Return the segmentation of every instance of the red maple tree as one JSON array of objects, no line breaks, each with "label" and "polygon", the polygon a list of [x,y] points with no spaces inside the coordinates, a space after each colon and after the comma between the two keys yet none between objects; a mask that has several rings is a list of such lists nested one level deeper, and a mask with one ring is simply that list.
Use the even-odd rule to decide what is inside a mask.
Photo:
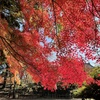
[{"label": "red maple tree", "polygon": [[[84,70],[84,60],[94,59],[100,62],[100,58],[97,52],[98,52],[98,48],[100,47],[100,32],[99,28],[100,20],[100,1],[98,0],[44,0],[18,0],[18,1],[20,8],[20,14],[22,17],[22,22],[23,26],[22,31],[18,30],[20,29],[10,28],[6,20],[0,17],[0,37],[1,49],[2,49],[7,52],[6,53],[7,61],[12,69],[19,70],[21,69],[21,66],[27,66],[27,70],[32,76],[34,81],[38,82],[40,81],[45,88],[52,89],[56,89],[56,83],[60,81],[63,83],[63,86],[70,84],[77,83],[78,85],[82,85],[82,83],[86,80],[88,76]],[[56,59],[52,61],[49,60],[51,55],[51,59],[54,57],[52,53],[53,51],[56,55]],[[83,61],[82,54],[86,55]]]}]

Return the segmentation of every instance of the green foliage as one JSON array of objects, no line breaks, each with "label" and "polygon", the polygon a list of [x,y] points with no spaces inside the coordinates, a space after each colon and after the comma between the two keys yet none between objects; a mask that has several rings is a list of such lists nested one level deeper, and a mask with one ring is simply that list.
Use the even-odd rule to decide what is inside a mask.
[{"label": "green foliage", "polygon": [[77,89],[73,90],[73,93],[74,97],[80,97],[80,96],[85,89],[87,87],[83,86]]},{"label": "green foliage", "polygon": [[57,25],[57,33],[60,33],[63,28],[63,27],[59,22]]},{"label": "green foliage", "polygon": [[3,9],[7,9],[13,11],[18,11],[19,9],[18,5],[18,1],[16,0],[0,0],[0,8]]},{"label": "green foliage", "polygon": [[34,86],[34,83],[28,83],[28,87],[31,88]]},{"label": "green foliage", "polygon": [[100,67],[98,66],[96,67],[94,67],[90,73],[89,72],[90,76],[91,76],[95,79],[99,79],[98,75],[100,74]]},{"label": "green foliage", "polygon": [[84,98],[82,97],[87,98],[93,98],[97,100],[99,98],[100,94],[100,86],[96,85],[98,84],[92,83],[91,84],[86,86],[82,86],[82,87],[75,90],[73,92],[74,97],[80,98]]},{"label": "green foliage", "polygon": [[[86,85],[87,84],[84,85],[80,88],[74,90],[73,93],[74,97],[79,97],[80,98],[84,97],[85,98],[93,98],[97,100],[99,100],[96,98],[99,98],[100,94],[100,86],[99,85],[95,83],[90,83],[92,84]],[[100,67],[98,66],[91,69],[93,70],[89,73],[91,77],[92,77],[96,80],[100,80],[100,77],[98,76],[100,73]]]},{"label": "green foliage", "polygon": [[39,10],[39,4],[36,2],[34,5],[34,9],[37,10]]}]

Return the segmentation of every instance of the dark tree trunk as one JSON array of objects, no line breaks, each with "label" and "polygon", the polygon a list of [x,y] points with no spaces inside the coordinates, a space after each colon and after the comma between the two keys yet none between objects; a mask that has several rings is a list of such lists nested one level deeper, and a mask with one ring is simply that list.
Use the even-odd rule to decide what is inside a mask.
[{"label": "dark tree trunk", "polygon": [[7,75],[8,75],[8,71],[7,68],[4,76],[4,82],[1,84],[0,85],[2,85],[2,87],[0,89],[4,89],[6,85]]},{"label": "dark tree trunk", "polygon": [[16,96],[15,90],[16,82],[14,80],[13,92],[13,99],[17,98],[16,97],[15,94]]}]

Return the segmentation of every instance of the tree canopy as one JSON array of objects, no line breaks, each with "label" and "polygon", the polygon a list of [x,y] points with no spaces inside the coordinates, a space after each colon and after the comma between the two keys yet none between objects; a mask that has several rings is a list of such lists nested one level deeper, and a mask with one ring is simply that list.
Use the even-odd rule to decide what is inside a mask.
[{"label": "tree canopy", "polygon": [[[56,89],[56,83],[60,81],[63,83],[63,86],[68,86],[66,85],[75,83],[79,85],[83,85],[82,84],[87,78],[88,80],[88,76],[84,70],[84,63],[90,59],[95,60],[99,63],[100,63],[100,53],[98,48],[100,48],[100,0],[44,0],[6,0],[0,0],[0,48],[4,53],[7,59],[8,60],[6,60],[10,67],[10,71],[14,73],[18,71],[20,75],[23,71],[21,70],[24,66],[24,69],[28,71],[36,82],[41,82],[44,87],[53,90],[51,89]],[[54,59],[52,60],[50,62],[50,59]]]}]

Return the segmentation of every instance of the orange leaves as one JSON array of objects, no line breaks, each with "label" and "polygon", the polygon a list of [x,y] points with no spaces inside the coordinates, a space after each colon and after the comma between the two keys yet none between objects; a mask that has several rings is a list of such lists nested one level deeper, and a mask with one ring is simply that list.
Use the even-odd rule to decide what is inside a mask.
[{"label": "orange leaves", "polygon": [[5,57],[7,57],[7,63],[8,63],[10,68],[9,69],[10,72],[13,73],[14,76],[13,76],[11,80],[12,80],[13,84],[14,82],[15,80],[17,84],[20,84],[20,80],[21,82],[20,77],[20,72],[22,69],[23,63],[21,67],[20,61],[19,63],[13,56],[10,55]]},{"label": "orange leaves", "polygon": [[10,69],[9,69],[13,74],[17,72],[15,71],[20,71],[22,67],[20,63],[21,62],[19,62],[11,55],[7,56],[6,54],[7,60],[8,65],[9,63]]},{"label": "orange leaves", "polygon": [[14,73],[13,71],[14,77],[11,78],[12,83],[16,82],[16,84],[20,85],[21,83],[21,81],[20,76],[18,71],[14,71],[13,69]]},{"label": "orange leaves", "polygon": [[23,36],[24,39],[26,43],[27,41],[27,45],[28,44],[32,43],[32,34],[29,32],[25,32],[24,31]]},{"label": "orange leaves", "polygon": [[3,83],[4,80],[2,76],[0,76],[0,83]]},{"label": "orange leaves", "polygon": [[0,16],[0,35],[1,37],[5,37],[6,33],[7,35],[8,27],[8,22],[7,24],[6,20],[2,19],[1,18]]}]

